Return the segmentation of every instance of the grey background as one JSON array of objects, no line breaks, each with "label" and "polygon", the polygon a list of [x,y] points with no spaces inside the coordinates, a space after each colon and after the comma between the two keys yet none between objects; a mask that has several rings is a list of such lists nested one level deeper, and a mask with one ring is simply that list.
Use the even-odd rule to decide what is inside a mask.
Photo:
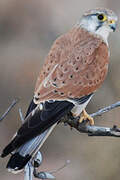
[{"label": "grey background", "polygon": [[[2,114],[6,109],[15,97],[19,97],[21,100],[9,114],[0,125],[0,151],[10,140],[16,130],[21,124],[18,112],[18,108],[21,107],[24,114],[33,95],[34,88],[36,79],[45,58],[54,40],[60,35],[69,30],[86,10],[97,7],[106,7],[115,11],[120,16],[120,0],[83,0],[85,1],[77,0],[24,0],[0,0],[0,113]],[[75,129],[71,131],[69,127],[64,127],[63,125],[59,125],[54,131],[41,149],[45,160],[39,170],[53,170],[62,165],[69,158],[71,161],[70,165],[59,172],[56,175],[57,180],[65,179],[74,180],[102,180],[118,180],[120,176],[120,139],[104,137],[88,137],[87,135],[78,133]],[[118,23],[118,29],[116,33],[112,33],[109,39],[110,51],[111,49],[110,63],[108,75],[102,87],[99,89],[87,108],[88,112],[94,112],[100,108],[119,100],[120,94],[120,48],[120,23]],[[98,125],[112,126],[114,124],[120,125],[120,110],[119,108],[95,119],[95,123]],[[17,175],[9,174],[5,168],[8,158],[0,159],[0,179],[3,180],[23,180],[23,173]]]}]

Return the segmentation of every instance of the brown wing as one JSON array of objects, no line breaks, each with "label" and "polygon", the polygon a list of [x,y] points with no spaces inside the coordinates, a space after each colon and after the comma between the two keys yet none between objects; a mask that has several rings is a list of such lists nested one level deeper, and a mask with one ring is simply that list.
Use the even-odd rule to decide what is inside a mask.
[{"label": "brown wing", "polygon": [[35,91],[34,102],[37,104],[43,101],[50,100],[65,100],[69,98],[79,98],[85,95],[87,95],[95,91],[100,86],[104,79],[106,75],[108,67],[108,49],[107,45],[103,42],[101,38],[94,36],[88,32],[81,28],[75,27],[71,31],[57,39],[54,43],[47,57],[39,76],[37,80]]}]

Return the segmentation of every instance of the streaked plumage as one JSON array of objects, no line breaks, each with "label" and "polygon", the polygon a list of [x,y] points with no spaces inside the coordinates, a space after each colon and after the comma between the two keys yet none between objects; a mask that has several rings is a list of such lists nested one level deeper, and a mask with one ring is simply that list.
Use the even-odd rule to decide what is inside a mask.
[{"label": "streaked plumage", "polygon": [[91,10],[85,13],[75,26],[67,33],[58,38],[54,43],[47,57],[40,73],[37,80],[35,89],[34,98],[31,103],[28,109],[24,123],[18,131],[16,135],[13,139],[4,149],[2,153],[1,157],[5,157],[11,152],[15,153],[11,157],[7,165],[8,169],[13,172],[17,172],[23,168],[35,152],[41,147],[43,143],[55,126],[60,120],[63,116],[65,116],[68,112],[72,112],[73,114],[78,116],[83,110],[86,118],[91,118],[86,114],[84,110],[87,105],[91,99],[94,93],[100,86],[104,80],[106,76],[108,68],[109,60],[109,51],[107,39],[109,33],[115,30],[116,26],[117,17],[112,10],[105,9],[97,9]]}]

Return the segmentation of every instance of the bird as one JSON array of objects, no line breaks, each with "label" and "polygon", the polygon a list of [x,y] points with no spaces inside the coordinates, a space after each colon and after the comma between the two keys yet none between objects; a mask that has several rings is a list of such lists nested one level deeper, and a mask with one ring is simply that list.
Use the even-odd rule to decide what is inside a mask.
[{"label": "bird", "polygon": [[79,123],[82,123],[82,121],[88,119],[90,124],[90,125],[94,125],[94,121],[92,117],[87,113],[85,109],[87,105],[97,90],[102,84],[107,74],[108,70],[110,52],[108,42],[108,37],[110,33],[115,31],[116,29],[118,19],[116,14],[111,10],[104,8],[97,8],[90,10],[86,11],[73,27],[67,32],[56,39],[51,48],[46,58],[42,68],[36,82],[35,88],[34,95],[27,111],[24,122],[19,129],[11,141],[3,150],[1,156],[3,158],[10,154],[11,154],[10,158],[8,162],[7,167],[10,172],[17,173],[23,170],[28,161],[33,157],[40,147],[41,147],[45,140],[55,127],[66,114],[71,113],[75,117],[79,117]]}]

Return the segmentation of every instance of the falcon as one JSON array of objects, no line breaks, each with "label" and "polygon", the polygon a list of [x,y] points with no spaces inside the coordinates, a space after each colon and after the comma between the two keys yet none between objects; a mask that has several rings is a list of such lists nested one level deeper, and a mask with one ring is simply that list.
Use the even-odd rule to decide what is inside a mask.
[{"label": "falcon", "polygon": [[24,123],[22,125],[17,132],[10,143],[6,146],[2,152],[1,157],[5,157],[9,154],[11,154],[10,158],[7,165],[8,170],[14,173],[21,171],[27,163],[35,154],[42,145],[46,139],[58,122],[69,112],[73,114],[73,116],[80,116],[80,124],[83,120],[88,119],[91,125],[95,124],[93,118],[89,116],[85,110],[85,108],[98,88],[100,87],[104,80],[106,76],[108,70],[109,58],[109,48],[107,38],[108,40],[109,33],[115,31],[116,28],[117,18],[116,14],[112,11],[104,8],[99,8],[85,12],[79,21],[75,25],[72,29],[65,34],[57,38],[57,39],[53,44],[38,77],[35,88],[34,96],[27,111]]}]

